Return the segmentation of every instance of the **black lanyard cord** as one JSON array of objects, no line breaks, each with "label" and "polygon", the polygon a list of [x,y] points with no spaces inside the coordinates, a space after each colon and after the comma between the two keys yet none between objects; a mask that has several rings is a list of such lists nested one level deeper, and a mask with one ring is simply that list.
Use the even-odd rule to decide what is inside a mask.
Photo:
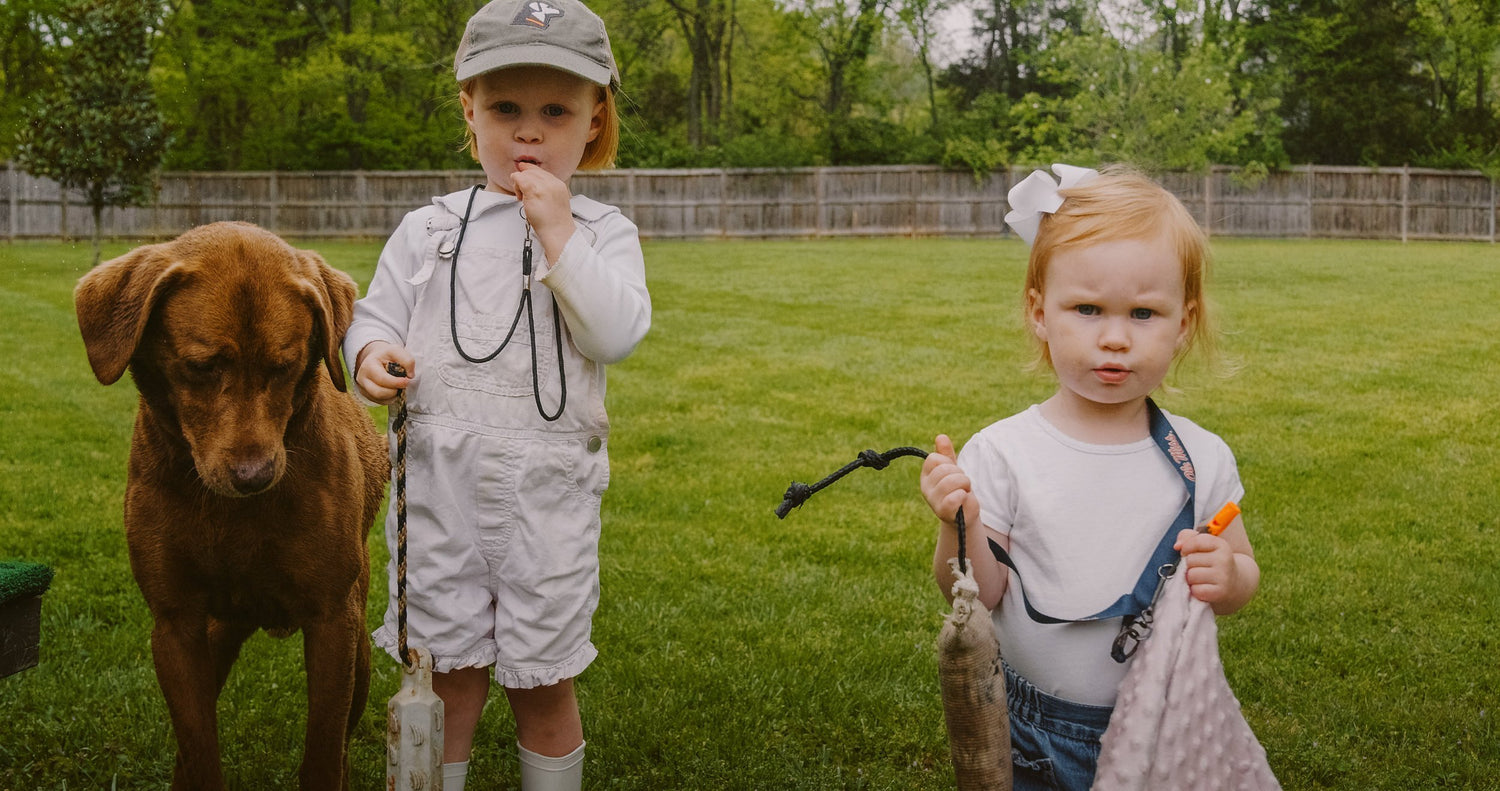
[{"label": "black lanyard cord", "polygon": [[540,416],[547,422],[557,421],[566,405],[567,390],[560,311],[555,298],[552,307],[554,333],[561,393],[556,411],[549,415],[544,407],[540,395],[538,352],[531,286],[532,260],[532,232],[528,221],[522,253],[523,289],[513,321],[504,339],[492,352],[481,357],[472,356],[465,351],[460,342],[457,324],[457,266],[475,198],[481,187],[476,185],[471,190],[450,264],[450,330],[454,348],[463,359],[474,364],[485,364],[497,357],[510,343],[524,311],[527,318],[531,352],[533,396]]}]

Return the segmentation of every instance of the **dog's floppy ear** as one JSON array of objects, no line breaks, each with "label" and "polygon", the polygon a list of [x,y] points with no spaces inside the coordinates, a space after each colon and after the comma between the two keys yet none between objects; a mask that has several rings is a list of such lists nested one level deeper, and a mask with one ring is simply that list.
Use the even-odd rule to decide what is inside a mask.
[{"label": "dog's floppy ear", "polygon": [[304,263],[315,272],[317,322],[322,336],[320,340],[323,346],[325,366],[333,383],[340,392],[347,392],[347,384],[340,354],[342,340],[352,321],[353,305],[358,293],[356,284],[347,274],[328,265],[321,256],[312,251],[297,250]]},{"label": "dog's floppy ear", "polygon": [[81,278],[74,291],[75,311],[91,367],[100,383],[111,385],[122,376],[138,345],[155,305],[185,267],[168,254],[167,244],[141,246],[124,255],[99,264]]}]

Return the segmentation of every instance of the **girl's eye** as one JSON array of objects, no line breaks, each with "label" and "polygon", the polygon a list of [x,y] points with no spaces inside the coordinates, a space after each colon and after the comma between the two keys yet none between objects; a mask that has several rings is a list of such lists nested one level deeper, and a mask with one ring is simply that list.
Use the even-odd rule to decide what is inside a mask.
[{"label": "girl's eye", "polygon": [[1145,308],[1136,308],[1131,311],[1132,318],[1138,320],[1149,320],[1155,313],[1153,310]]},{"label": "girl's eye", "polygon": [[507,101],[503,101],[496,104],[495,107],[496,112],[508,115],[518,112],[519,108],[514,102]]},{"label": "girl's eye", "polygon": [[1099,315],[1100,310],[1097,306],[1089,304],[1079,304],[1075,309],[1080,315],[1087,316],[1092,316]]},{"label": "girl's eye", "polygon": [[565,115],[567,111],[565,107],[561,105],[552,104],[544,107],[543,112],[546,115],[550,117],[559,117]]}]

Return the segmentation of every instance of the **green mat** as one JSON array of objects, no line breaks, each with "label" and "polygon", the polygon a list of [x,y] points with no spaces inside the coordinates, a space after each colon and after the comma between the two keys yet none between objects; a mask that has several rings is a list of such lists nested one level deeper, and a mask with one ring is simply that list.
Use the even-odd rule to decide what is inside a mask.
[{"label": "green mat", "polygon": [[44,593],[49,586],[54,574],[52,569],[43,565],[21,561],[0,561],[0,604]]}]

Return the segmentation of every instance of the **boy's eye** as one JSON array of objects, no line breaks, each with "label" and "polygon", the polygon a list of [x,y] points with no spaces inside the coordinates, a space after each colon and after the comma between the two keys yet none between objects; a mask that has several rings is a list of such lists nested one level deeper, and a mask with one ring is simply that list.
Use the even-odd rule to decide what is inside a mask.
[{"label": "boy's eye", "polygon": [[1087,316],[1093,316],[1098,315],[1100,311],[1097,305],[1086,304],[1079,304],[1075,309],[1080,315]]},{"label": "boy's eye", "polygon": [[1151,318],[1156,313],[1152,310],[1147,308],[1134,308],[1131,312],[1131,318],[1138,320],[1146,320]]}]

